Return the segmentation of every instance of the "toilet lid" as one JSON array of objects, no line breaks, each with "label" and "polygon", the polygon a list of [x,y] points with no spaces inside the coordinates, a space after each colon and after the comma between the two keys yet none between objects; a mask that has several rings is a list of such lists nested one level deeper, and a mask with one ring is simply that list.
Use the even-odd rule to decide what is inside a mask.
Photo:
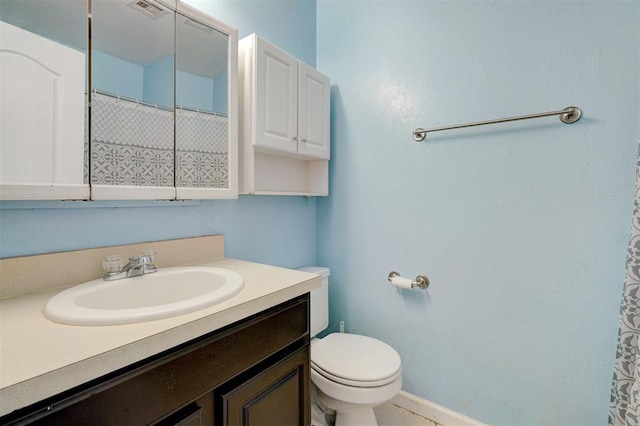
[{"label": "toilet lid", "polygon": [[368,386],[379,386],[390,382],[398,377],[401,371],[401,360],[399,354],[390,346],[376,339],[364,336],[344,333],[333,333],[315,342],[311,348],[311,359],[312,367],[319,373],[332,380],[351,385]]}]

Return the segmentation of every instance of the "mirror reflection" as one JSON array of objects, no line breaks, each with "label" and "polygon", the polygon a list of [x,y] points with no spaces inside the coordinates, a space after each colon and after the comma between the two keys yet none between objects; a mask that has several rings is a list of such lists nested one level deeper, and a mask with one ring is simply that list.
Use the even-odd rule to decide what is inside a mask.
[{"label": "mirror reflection", "polygon": [[132,2],[128,0],[93,0],[92,5],[91,67],[92,71],[91,110],[91,185],[108,185],[174,187],[174,11],[158,3],[148,0]]},{"label": "mirror reflection", "polygon": [[[57,169],[66,170],[72,156],[67,151],[80,153],[72,159],[79,167],[77,182],[83,179],[95,189],[122,186],[118,191],[129,191],[128,187],[194,188],[230,189],[230,149],[229,106],[230,74],[231,36],[214,20],[184,6],[176,13],[174,0],[0,0],[0,20],[38,35],[47,42],[53,41],[63,49],[81,52],[80,73],[75,73],[78,107],[74,117],[78,142],[63,154],[68,161]],[[52,126],[26,126],[38,130],[38,137],[31,135],[12,145],[21,146],[31,143],[18,157],[29,159],[28,151],[45,151],[42,134],[53,134]],[[26,102],[22,116],[34,115],[34,104],[56,104],[43,99],[42,90],[31,88],[34,98]],[[24,165],[15,168],[21,171],[20,180],[27,180],[35,174],[34,167],[42,171],[45,167]],[[15,95],[24,98],[26,89],[7,77],[3,89],[3,100],[7,98],[5,87],[16,86]],[[110,192],[112,198],[120,197],[123,192]],[[59,57],[58,62],[71,63],[67,59]],[[72,115],[65,109],[63,116],[68,118]],[[42,154],[46,161],[53,154]],[[20,134],[29,132],[17,129]]]},{"label": "mirror reflection", "polygon": [[181,187],[206,188],[228,188],[229,184],[228,150],[229,146],[228,115],[228,36],[195,19],[177,13],[176,21],[176,186]]}]

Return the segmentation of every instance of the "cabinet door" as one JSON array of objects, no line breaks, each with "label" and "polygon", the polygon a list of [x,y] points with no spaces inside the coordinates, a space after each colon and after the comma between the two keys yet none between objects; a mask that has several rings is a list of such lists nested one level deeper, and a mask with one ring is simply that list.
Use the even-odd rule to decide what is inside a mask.
[{"label": "cabinet door", "polygon": [[238,64],[237,51],[238,47],[237,30],[179,1],[176,19],[176,90],[175,139],[176,152],[175,171],[176,199],[232,198],[238,198],[237,169],[237,70]]},{"label": "cabinet door", "polygon": [[[2,95],[0,99],[0,199],[88,199],[89,187],[84,181],[84,112],[85,56],[83,52],[4,22],[0,22],[0,91]],[[80,29],[86,20],[83,16],[82,4],[75,3],[71,6],[78,6]],[[11,15],[15,4],[7,3],[7,15]],[[31,22],[24,17],[20,23],[27,25]]]},{"label": "cabinet door", "polygon": [[105,0],[92,0],[91,39],[91,91],[90,160],[91,198],[95,200],[112,199],[175,199],[174,174],[174,46],[174,10],[158,1],[132,2]]},{"label": "cabinet door", "polygon": [[256,128],[255,146],[293,153],[297,153],[297,88],[298,62],[294,57],[265,41],[256,37],[255,60],[256,71],[255,80],[255,106]]},{"label": "cabinet door", "polygon": [[266,426],[279,425],[310,425],[310,407],[309,388],[310,384],[309,367],[309,347],[305,346],[293,354],[253,377],[236,385],[229,390],[221,392],[217,397],[217,401],[222,407],[217,424],[228,425]]},{"label": "cabinet door", "polygon": [[214,425],[213,407],[213,393],[209,392],[195,402],[192,403],[172,414],[153,424],[153,426],[191,426]]},{"label": "cabinet door", "polygon": [[299,137],[298,154],[325,159],[329,159],[330,155],[329,129],[330,91],[330,85],[329,78],[304,63],[299,63],[298,82],[298,131]]}]

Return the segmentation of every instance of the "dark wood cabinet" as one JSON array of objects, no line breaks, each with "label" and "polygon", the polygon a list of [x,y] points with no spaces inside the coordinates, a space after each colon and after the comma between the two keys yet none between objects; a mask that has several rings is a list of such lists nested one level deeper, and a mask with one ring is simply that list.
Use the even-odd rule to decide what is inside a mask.
[{"label": "dark wood cabinet", "polygon": [[66,392],[3,417],[0,424],[85,425],[177,425],[181,426],[222,424],[229,425],[310,425],[309,377],[309,335],[308,326],[309,298],[306,294],[234,324]]},{"label": "dark wood cabinet", "polygon": [[217,410],[216,424],[225,425],[240,425],[263,426],[310,425],[310,412],[307,408],[310,380],[308,371],[309,359],[309,352],[306,348],[302,348],[275,364],[251,377],[242,377],[235,381],[230,382],[216,391],[215,395]]}]

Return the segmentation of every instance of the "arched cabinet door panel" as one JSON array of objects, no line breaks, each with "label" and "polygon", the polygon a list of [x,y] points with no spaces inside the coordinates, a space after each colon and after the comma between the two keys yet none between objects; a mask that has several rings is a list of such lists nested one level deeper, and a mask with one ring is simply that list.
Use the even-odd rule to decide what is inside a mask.
[{"label": "arched cabinet door panel", "polygon": [[89,187],[85,180],[84,166],[85,54],[77,50],[5,22],[0,22],[0,91],[2,95],[0,99],[0,199],[88,199]]}]

